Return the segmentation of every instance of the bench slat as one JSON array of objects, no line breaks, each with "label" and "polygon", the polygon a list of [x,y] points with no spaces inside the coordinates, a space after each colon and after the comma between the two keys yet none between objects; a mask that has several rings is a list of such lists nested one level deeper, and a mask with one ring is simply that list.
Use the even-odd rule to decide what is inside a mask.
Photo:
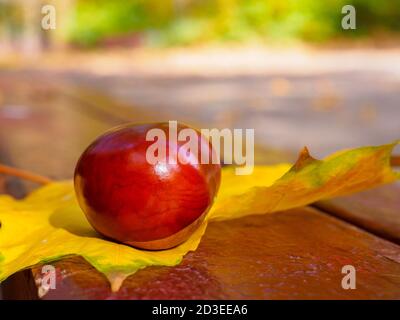
[{"label": "bench slat", "polygon": [[339,218],[347,221],[362,228],[391,241],[400,244],[400,185],[396,183],[391,185],[387,185],[351,195],[318,202],[315,206]]}]

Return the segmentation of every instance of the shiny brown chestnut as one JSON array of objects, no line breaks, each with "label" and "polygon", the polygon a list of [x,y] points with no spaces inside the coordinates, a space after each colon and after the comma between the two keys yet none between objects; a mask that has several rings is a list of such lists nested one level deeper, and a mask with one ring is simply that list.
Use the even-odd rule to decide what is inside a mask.
[{"label": "shiny brown chestnut", "polygon": [[[182,141],[173,136],[171,132],[171,122],[167,123],[142,124],[138,125],[132,124],[123,125],[110,130],[95,140],[82,154],[75,168],[74,183],[78,201],[88,220],[95,230],[106,237],[139,248],[153,250],[167,249],[181,244],[195,231],[204,219],[215,198],[220,184],[221,170],[219,163],[211,163],[211,157],[215,152],[210,143],[200,132],[182,124],[176,125],[176,134],[179,135],[183,129],[192,129],[197,139],[197,154],[193,150],[186,148],[188,140]],[[166,157],[164,161],[148,161],[149,147],[154,151],[155,138],[149,140],[148,132],[153,129],[165,133],[166,143]],[[210,155],[210,161],[202,163],[199,154],[205,151]],[[158,156],[159,149],[153,154]],[[174,155],[177,161],[172,160]]]}]

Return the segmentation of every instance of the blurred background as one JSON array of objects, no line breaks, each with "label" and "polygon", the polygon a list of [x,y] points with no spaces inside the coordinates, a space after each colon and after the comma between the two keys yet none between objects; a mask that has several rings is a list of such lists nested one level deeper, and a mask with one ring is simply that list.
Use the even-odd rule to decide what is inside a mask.
[{"label": "blurred background", "polygon": [[[329,0],[325,1],[305,0],[301,1],[291,0],[155,0],[120,0],[114,1],[96,0],[1,0],[2,24],[1,35],[7,39],[9,45],[19,38],[29,42],[36,41],[45,48],[56,44],[84,48],[115,45],[138,46],[171,46],[194,45],[226,42],[247,43],[285,43],[303,41],[318,43],[347,38],[353,40],[362,38],[388,40],[400,30],[399,11],[400,2],[396,0],[388,1],[360,0]],[[52,4],[57,12],[57,31],[53,33],[40,33],[41,7]],[[357,27],[351,32],[344,32],[341,23],[343,17],[342,8],[346,5],[352,5],[357,11]]]},{"label": "blurred background", "polygon": [[[400,137],[400,0],[302,0],[61,0],[0,0],[0,146],[8,150],[7,157],[21,166],[58,177],[70,177],[60,166],[73,166],[79,153],[106,126],[98,124],[93,118],[115,119],[115,123],[135,121],[179,120],[202,128],[256,128],[256,162],[275,162],[293,159],[300,148],[307,145],[315,156],[322,157],[337,149],[390,142]],[[355,7],[355,29],[343,29],[342,20],[348,12],[341,13],[345,4]],[[43,18],[48,25],[47,15],[53,13],[45,5],[53,5],[56,23],[47,30],[42,27]],[[43,164],[43,152],[64,156],[63,162],[49,159]],[[53,144],[48,142],[48,131],[58,138]],[[22,162],[28,152],[31,161]]]}]

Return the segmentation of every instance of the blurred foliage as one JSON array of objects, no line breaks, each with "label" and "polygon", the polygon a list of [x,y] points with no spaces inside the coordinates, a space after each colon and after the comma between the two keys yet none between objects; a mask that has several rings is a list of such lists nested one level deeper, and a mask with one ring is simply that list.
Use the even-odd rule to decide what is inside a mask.
[{"label": "blurred foliage", "polygon": [[[112,0],[76,0],[76,11],[74,17],[70,22],[69,39],[74,43],[86,46],[94,45],[101,40],[117,36],[136,34],[147,44],[158,45],[182,45],[218,41],[261,42],[301,40],[319,42],[335,38],[369,36],[386,32],[395,32],[400,30],[400,0],[386,0],[382,1],[372,0],[256,0]],[[357,29],[350,31],[341,29],[342,7],[347,4],[355,5],[357,13]]]}]

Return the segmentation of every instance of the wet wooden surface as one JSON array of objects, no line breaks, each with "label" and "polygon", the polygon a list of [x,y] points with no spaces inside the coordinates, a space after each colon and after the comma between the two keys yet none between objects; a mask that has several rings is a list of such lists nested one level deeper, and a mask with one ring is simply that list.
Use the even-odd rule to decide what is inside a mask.
[{"label": "wet wooden surface", "polygon": [[[218,298],[269,299],[337,299],[368,298],[400,299],[400,247],[396,242],[400,209],[397,187],[389,186],[379,190],[371,190],[365,197],[361,194],[318,204],[319,208],[301,208],[269,215],[245,218],[221,223],[211,223],[198,249],[186,256],[181,264],[175,267],[153,267],[142,270],[127,279],[118,293],[112,294],[104,277],[79,257],[70,257],[54,263],[59,273],[59,282],[56,290],[51,290],[43,299],[114,299],[118,298],[145,299],[151,298],[186,299]],[[49,82],[33,83],[28,80],[10,81],[0,78],[0,91],[19,93],[14,95],[3,95],[0,110],[0,161],[58,179],[70,178],[77,158],[90,141],[103,131],[114,125],[129,121],[170,120],[161,113],[156,116],[139,108],[131,109],[114,103],[98,94],[78,91],[63,84]],[[4,282],[4,298],[38,299],[34,278],[40,274],[40,265],[30,270],[19,272]],[[36,186],[10,178],[0,177],[0,190],[21,197]],[[342,267],[349,264],[354,265],[357,271],[357,290],[345,290],[341,288]],[[283,152],[281,160],[288,161]]]},{"label": "wet wooden surface", "polygon": [[[210,224],[197,250],[186,255],[182,263],[175,267],[149,267],[128,278],[118,293],[110,293],[107,280],[81,259],[71,258],[55,264],[60,273],[61,284],[56,290],[52,290],[43,298],[48,299],[120,299],[256,299],[400,299],[400,248],[394,245],[311,208],[300,208],[285,212],[262,216],[254,216],[231,221]],[[345,290],[340,286],[343,276],[341,272],[343,265],[354,265],[357,271],[357,290]],[[34,269],[34,273],[40,275],[40,269]]]},{"label": "wet wooden surface", "polygon": [[377,188],[352,195],[319,202],[315,206],[320,209],[326,211],[339,218],[345,220],[381,237],[400,245],[400,184],[396,184],[388,185]]}]

